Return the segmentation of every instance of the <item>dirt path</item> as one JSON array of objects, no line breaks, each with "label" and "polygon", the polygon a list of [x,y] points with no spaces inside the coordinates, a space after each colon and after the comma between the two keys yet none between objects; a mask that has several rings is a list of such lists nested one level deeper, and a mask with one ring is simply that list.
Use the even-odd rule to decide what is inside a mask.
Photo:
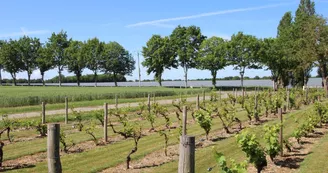
[{"label": "dirt path", "polygon": [[[25,113],[9,114],[8,117],[11,118],[22,118],[35,117],[40,116],[41,112],[42,111],[38,112],[29,112]],[[94,106],[92,107],[79,107],[73,109],[76,111],[85,112],[103,109],[103,106]],[[65,114],[65,109],[60,109],[58,110],[54,110],[46,111],[46,116],[50,115]],[[126,103],[118,104],[118,108],[130,106],[131,107],[138,107],[140,102],[135,102],[131,103]],[[157,100],[158,103],[163,105],[172,103],[172,100],[179,100],[177,99],[169,99],[165,100]],[[196,97],[190,97],[186,99],[189,102],[194,102],[196,101]],[[226,98],[227,96],[227,92],[222,92],[222,98]],[[115,106],[113,103],[112,105],[108,105],[108,109],[115,108]],[[205,99],[208,100],[210,99],[210,96],[206,96]],[[71,113],[71,111],[69,108],[68,112]],[[200,100],[202,100],[202,97],[200,97]]]}]

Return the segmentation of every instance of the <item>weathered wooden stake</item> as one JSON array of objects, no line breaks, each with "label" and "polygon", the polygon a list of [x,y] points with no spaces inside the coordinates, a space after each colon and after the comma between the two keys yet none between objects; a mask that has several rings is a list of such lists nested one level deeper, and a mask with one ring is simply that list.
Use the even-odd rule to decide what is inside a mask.
[{"label": "weathered wooden stake", "polygon": [[104,141],[105,143],[108,142],[108,129],[107,131],[108,125],[107,126],[108,121],[108,103],[104,103]]},{"label": "weathered wooden stake", "polygon": [[148,113],[150,113],[151,104],[150,103],[150,94],[148,94],[148,104],[147,102],[148,109]]},{"label": "weathered wooden stake", "polygon": [[200,109],[199,98],[199,94],[197,94],[196,103],[196,107],[198,111]]},{"label": "weathered wooden stake", "polygon": [[203,103],[205,107],[205,91],[203,89]]},{"label": "weathered wooden stake", "polygon": [[68,99],[69,98],[65,97],[65,124],[68,124]]},{"label": "weathered wooden stake", "polygon": [[279,136],[280,150],[281,148],[280,152],[280,156],[283,156],[283,121],[282,112],[282,108],[278,108],[278,114],[280,121],[281,126],[280,127]]},{"label": "weathered wooden stake", "polygon": [[118,97],[116,93],[115,98],[115,108],[118,109]]},{"label": "weathered wooden stake", "polygon": [[287,90],[287,110],[290,110],[290,92],[291,91]]},{"label": "weathered wooden stake", "polygon": [[185,136],[180,136],[179,155],[179,160],[178,173],[195,173],[195,138],[194,136],[190,136],[184,135]]},{"label": "weathered wooden stake", "polygon": [[61,163],[60,158],[60,152],[59,154],[60,146],[60,124],[48,124],[47,135],[48,133],[47,142],[47,151],[48,169],[48,173],[61,173],[62,171]]},{"label": "weathered wooden stake", "polygon": [[42,124],[45,124],[46,123],[45,114],[45,102],[42,102]]},{"label": "weathered wooden stake", "polygon": [[183,106],[183,120],[182,124],[183,122],[183,127],[182,134],[183,136],[187,134],[187,126],[186,128],[187,124],[187,107],[185,106]]}]

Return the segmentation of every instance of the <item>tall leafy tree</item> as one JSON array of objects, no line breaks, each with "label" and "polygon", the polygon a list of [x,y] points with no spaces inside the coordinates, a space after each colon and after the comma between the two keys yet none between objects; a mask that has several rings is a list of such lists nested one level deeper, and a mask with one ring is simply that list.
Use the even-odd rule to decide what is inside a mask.
[{"label": "tall leafy tree", "polygon": [[229,49],[229,60],[231,64],[232,65],[233,65],[235,70],[239,70],[239,71],[241,78],[241,87],[243,87],[243,81],[246,68],[249,69],[257,69],[261,68],[260,64],[259,63],[259,57],[260,43],[258,39],[254,36],[250,35],[246,35],[241,32],[237,32],[239,33],[232,35],[231,39],[228,45]]},{"label": "tall leafy tree", "polygon": [[54,64],[52,56],[52,52],[50,48],[49,48],[45,45],[42,45],[38,51],[38,57],[36,59],[36,64],[39,70],[41,75],[41,79],[43,84],[43,86],[45,86],[45,82],[44,78],[45,72],[53,68]]},{"label": "tall leafy tree", "polygon": [[0,57],[0,61],[3,66],[3,69],[9,73],[12,77],[13,81],[13,85],[16,86],[16,74],[21,71],[24,65],[22,62],[21,57],[19,51],[19,45],[17,41],[13,40],[9,40],[9,41],[3,43],[1,48]]},{"label": "tall leafy tree", "polygon": [[171,39],[173,44],[172,45],[175,49],[179,64],[183,69],[184,70],[185,86],[187,89],[188,71],[191,68],[195,68],[196,66],[196,59],[198,56],[199,49],[201,44],[206,37],[201,34],[201,31],[199,27],[193,26],[186,27],[182,26],[179,25],[179,26],[175,28],[170,36],[170,40]]},{"label": "tall leafy tree", "polygon": [[[3,66],[1,62],[1,58],[0,61],[0,86],[2,86],[2,72],[1,74],[3,67]],[[0,55],[1,53],[1,48],[2,46],[5,42],[1,40],[0,41]]]},{"label": "tall leafy tree", "polygon": [[88,39],[87,41],[83,47],[82,51],[83,56],[85,56],[86,63],[86,67],[92,71],[93,71],[94,75],[95,86],[97,86],[97,74],[100,69],[102,61],[103,61],[104,43],[99,41],[99,39],[98,38]]},{"label": "tall leafy tree", "polygon": [[133,70],[135,69],[135,62],[131,54],[126,50],[125,50],[123,46],[116,42],[109,42],[109,43],[105,45],[104,56],[104,60],[101,67],[103,72],[113,74],[114,82],[115,82],[115,86],[117,86],[117,75],[123,75],[121,76],[127,75],[131,75]]},{"label": "tall leafy tree", "polygon": [[24,36],[18,40],[19,47],[19,51],[21,58],[22,62],[24,65],[22,69],[23,70],[27,72],[28,82],[29,87],[30,85],[30,79],[31,75],[36,68],[36,60],[38,56],[38,51],[41,46],[40,40],[37,38],[31,38],[27,36]]},{"label": "tall leafy tree", "polygon": [[148,41],[145,47],[143,47],[142,53],[145,59],[142,63],[143,67],[147,67],[147,72],[149,76],[150,73],[154,73],[154,79],[158,81],[160,86],[162,86],[162,75],[165,69],[170,69],[171,67],[176,68],[177,68],[177,62],[175,58],[175,53],[174,49],[172,49],[171,43],[169,37],[162,37],[159,35],[153,35]]},{"label": "tall leafy tree", "polygon": [[69,45],[70,40],[68,40],[66,32],[62,30],[62,31],[57,34],[56,33],[52,33],[51,37],[48,40],[47,46],[52,52],[52,57],[54,61],[53,61],[55,66],[57,67],[59,76],[59,86],[61,86],[61,74],[66,64],[64,56],[64,51]]},{"label": "tall leafy tree", "polygon": [[66,59],[67,67],[69,72],[73,72],[76,76],[77,81],[77,85],[80,86],[80,79],[82,75],[82,72],[86,65],[86,63],[84,57],[83,55],[82,57],[82,52],[83,42],[79,41],[71,41],[69,47],[65,49],[65,53],[64,54]]},{"label": "tall leafy tree", "polygon": [[205,70],[210,70],[212,77],[212,84],[214,89],[216,86],[216,80],[217,72],[227,66],[228,50],[227,43],[228,42],[223,39],[222,38],[214,36],[210,38],[203,41],[200,47],[199,57],[197,59],[197,68],[200,69]]},{"label": "tall leafy tree", "polygon": [[310,73],[313,67],[313,63],[316,57],[315,46],[311,40],[313,39],[312,34],[310,33],[314,32],[309,27],[312,18],[315,14],[315,3],[310,0],[301,0],[298,8],[295,15],[293,31],[293,57],[298,64],[296,69],[294,71],[293,75],[295,80],[294,85],[302,86],[306,85],[308,80],[310,76]]}]

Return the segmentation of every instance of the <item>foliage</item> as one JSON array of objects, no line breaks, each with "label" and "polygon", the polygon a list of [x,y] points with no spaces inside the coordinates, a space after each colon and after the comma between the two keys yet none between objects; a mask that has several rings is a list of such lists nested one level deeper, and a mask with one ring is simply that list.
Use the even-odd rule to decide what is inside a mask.
[{"label": "foliage", "polygon": [[92,112],[92,116],[100,122],[103,127],[104,125],[104,117],[102,111],[92,111],[91,114]]},{"label": "foliage", "polygon": [[91,136],[93,141],[95,144],[95,145],[99,145],[98,140],[95,135],[94,132],[95,134],[96,125],[95,123],[91,121],[89,125],[84,128],[85,133]]},{"label": "foliage", "polygon": [[175,51],[175,54],[178,59],[179,65],[183,68],[184,72],[185,83],[185,87],[187,87],[187,77],[188,69],[197,67],[196,66],[196,59],[198,56],[201,44],[206,37],[201,34],[201,31],[199,27],[193,26],[185,27],[180,25],[174,29],[170,36],[170,40],[172,41],[172,45]]},{"label": "foliage", "polygon": [[35,127],[37,131],[40,135],[42,137],[48,136],[47,135],[47,125],[46,124],[42,124],[41,121],[37,121],[36,123],[35,121]]},{"label": "foliage", "polygon": [[130,121],[129,120],[127,116],[125,111],[121,109],[110,109],[109,111],[109,115],[112,116],[114,116],[118,118],[119,123],[123,125],[123,129],[119,131],[115,130],[114,125],[113,125],[111,120],[109,117],[109,125],[112,129],[113,133],[115,133],[119,134],[125,138],[126,139],[130,137],[133,137],[133,134],[136,126],[137,125]]},{"label": "foliage", "polygon": [[71,41],[69,45],[70,46],[66,48],[64,52],[64,56],[66,60],[66,64],[67,66],[68,72],[73,72],[76,76],[77,81],[77,85],[80,86],[80,78],[82,75],[83,69],[84,69],[86,65],[86,61],[83,55],[82,54],[82,47],[84,46],[82,42],[80,41]]},{"label": "foliage", "polygon": [[78,129],[78,131],[82,131],[84,124],[83,126],[82,120],[82,116],[80,112],[79,111],[75,111],[74,108],[71,108],[72,113],[74,117],[74,120],[78,122],[77,123],[76,125]]},{"label": "foliage", "polygon": [[164,130],[160,130],[162,131],[159,131],[160,136],[164,136],[165,145],[164,146],[164,150],[165,156],[168,156],[167,152],[168,144],[169,139],[167,134]]},{"label": "foliage", "polygon": [[200,47],[200,51],[199,55],[197,59],[197,68],[203,70],[210,70],[212,77],[212,83],[214,89],[216,85],[216,79],[218,70],[220,70],[227,66],[227,53],[228,55],[227,44],[228,42],[223,39],[219,37],[214,36],[212,37],[204,40],[201,45]]},{"label": "foliage", "polygon": [[211,113],[210,113],[206,111],[201,110],[197,110],[195,113],[195,117],[197,122],[200,126],[205,131],[206,135],[206,139],[208,140],[208,136],[212,126],[212,120]]},{"label": "foliage", "polygon": [[142,63],[143,67],[147,67],[147,74],[154,73],[154,79],[158,81],[160,86],[162,86],[162,75],[165,69],[177,68],[177,62],[175,58],[175,53],[169,37],[162,37],[159,35],[153,35],[147,42],[145,47],[143,47],[142,54],[145,59]]},{"label": "foliage", "polygon": [[251,134],[247,132],[243,132],[242,134],[239,134],[236,136],[239,147],[241,147],[243,152],[245,152],[247,157],[249,158],[249,162],[253,164],[254,164],[259,173],[266,165],[267,167],[267,162],[264,150],[260,145],[254,134]]},{"label": "foliage", "polygon": [[266,142],[266,152],[270,157],[272,161],[278,154],[281,149],[281,147],[279,143],[278,136],[278,135],[280,128],[281,125],[280,124],[276,124],[274,125],[270,125],[272,126],[266,125],[264,127],[264,132],[265,130],[264,138]]},{"label": "foliage", "polygon": [[135,68],[135,62],[131,54],[122,46],[119,43],[115,42],[109,42],[107,45],[106,43],[104,47],[103,58],[104,58],[100,66],[102,71],[106,73],[112,73],[114,78],[115,86],[117,86],[117,75],[132,75],[132,72]]},{"label": "foliage", "polygon": [[67,137],[64,131],[62,129],[60,132],[60,142],[63,148],[63,150],[65,153],[69,153],[68,152],[70,148],[75,146],[75,144],[71,139],[70,144],[71,142],[70,147],[67,141]]},{"label": "foliage", "polygon": [[221,169],[221,171],[219,172],[226,173],[246,173],[247,171],[247,161],[241,162],[242,163],[237,163],[233,160],[231,158],[231,163],[229,167],[228,165],[225,156],[221,153],[215,152],[214,155],[216,161],[218,165]]}]

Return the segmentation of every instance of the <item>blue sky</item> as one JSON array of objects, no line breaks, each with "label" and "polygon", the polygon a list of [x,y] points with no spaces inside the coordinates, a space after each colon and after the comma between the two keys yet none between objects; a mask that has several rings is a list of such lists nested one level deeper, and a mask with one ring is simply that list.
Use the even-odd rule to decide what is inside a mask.
[{"label": "blue sky", "polygon": [[[52,32],[58,32],[63,29],[68,32],[68,36],[76,40],[86,40],[97,36],[102,42],[117,41],[133,54],[136,60],[137,51],[141,51],[142,47],[153,34],[169,35],[178,24],[186,26],[195,25],[200,27],[204,35],[209,36],[219,36],[223,38],[229,39],[231,35],[240,31],[254,35],[260,38],[276,36],[276,29],[281,18],[285,12],[290,11],[294,12],[297,9],[299,1],[289,0],[250,0],[246,1],[238,0],[221,1],[215,0],[210,1],[206,0],[199,1],[193,0],[158,0],[148,1],[144,0],[96,1],[71,1],[65,0],[47,1],[37,0],[32,1],[18,0],[14,1],[4,1],[1,3],[0,20],[1,25],[0,30],[0,39],[19,38],[25,34],[32,37],[39,37],[44,43]],[[180,67],[179,69],[167,70],[163,73],[163,78],[168,79],[183,79],[183,71]],[[328,0],[316,0],[316,11],[326,17],[328,16]],[[207,71],[203,71],[192,69],[188,73],[189,79],[204,78],[209,78],[211,74]],[[270,71],[246,69],[246,76],[266,76],[270,75]],[[239,75],[238,71],[234,71],[231,67],[227,67],[219,72],[217,77],[232,76]],[[153,74],[147,75],[145,68],[141,68],[142,79],[153,79]],[[51,78],[58,74],[56,70],[49,70],[44,77]],[[129,79],[138,79],[138,73],[136,69],[131,76],[126,77]],[[35,70],[31,78],[40,78],[39,72]],[[18,78],[26,78],[26,72],[22,72],[18,74]],[[9,73],[4,73],[4,77],[10,78]],[[83,74],[92,73],[88,70],[84,70]],[[68,74],[65,70],[64,75],[74,75]],[[141,62],[144,58],[140,56]],[[315,69],[312,74],[316,74]]]}]

